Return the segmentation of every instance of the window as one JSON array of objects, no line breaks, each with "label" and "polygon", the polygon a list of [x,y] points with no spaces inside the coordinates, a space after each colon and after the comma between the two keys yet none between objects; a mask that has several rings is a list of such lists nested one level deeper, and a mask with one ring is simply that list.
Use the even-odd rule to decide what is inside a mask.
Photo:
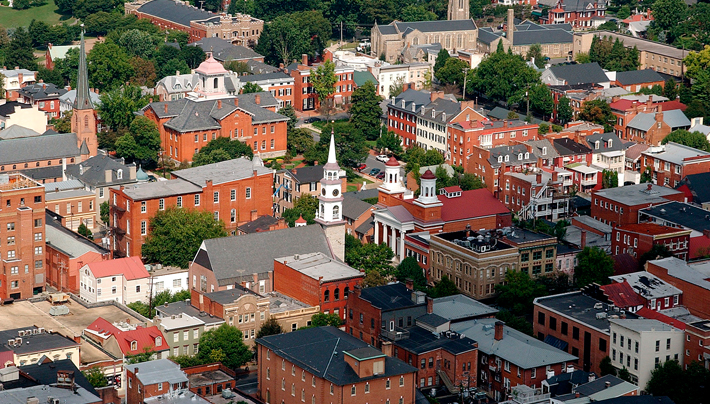
[{"label": "window", "polygon": [[147,222],[145,221],[141,221],[141,235],[146,235],[147,233]]},{"label": "window", "polygon": [[34,233],[34,240],[37,241],[41,241],[42,239],[42,233],[40,232],[38,233]]},{"label": "window", "polygon": [[159,200],[159,210],[164,210],[164,200],[165,199],[161,198]]},{"label": "window", "polygon": [[404,385],[404,377],[402,376],[400,376],[399,385],[401,387],[405,386]]},{"label": "window", "polygon": [[247,187],[245,191],[246,199],[251,199],[251,188],[249,187]]},{"label": "window", "polygon": [[34,249],[35,255],[41,255],[43,251],[43,247],[39,246],[40,247],[35,247]]},{"label": "window", "polygon": [[146,213],[147,208],[146,207],[146,201],[142,201],[141,203],[141,207],[140,209],[141,213]]},{"label": "window", "polygon": [[573,326],[573,339],[578,340],[579,340],[579,331],[580,331],[578,327]]},{"label": "window", "polygon": [[199,206],[200,204],[200,195],[198,194],[197,193],[194,197],[194,202],[195,206]]},{"label": "window", "polygon": [[230,199],[231,201],[235,201],[236,199],[236,189],[232,189],[231,191],[230,189]]},{"label": "window", "polygon": [[356,386],[353,385],[351,388],[351,396],[355,396],[356,394]]},{"label": "window", "polygon": [[182,196],[178,196],[177,199],[177,207],[180,208],[182,207]]},{"label": "window", "polygon": [[660,348],[660,340],[657,340],[655,346],[655,351],[658,352],[659,352]]},{"label": "window", "polygon": [[219,192],[214,192],[213,195],[213,201],[214,203],[218,203],[219,201]]}]

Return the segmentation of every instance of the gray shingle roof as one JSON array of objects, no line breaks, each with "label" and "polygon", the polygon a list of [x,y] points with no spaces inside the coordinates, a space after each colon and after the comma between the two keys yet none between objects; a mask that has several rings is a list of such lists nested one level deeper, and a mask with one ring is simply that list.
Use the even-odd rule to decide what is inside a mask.
[{"label": "gray shingle roof", "polygon": [[89,252],[95,252],[101,254],[109,254],[109,250],[105,249],[83,237],[69,230],[56,221],[52,215],[46,215],[46,243],[52,247],[61,251],[73,258],[77,258]]},{"label": "gray shingle roof", "polygon": [[36,83],[31,85],[26,86],[17,91],[18,93],[23,96],[31,99],[35,101],[50,99],[57,99],[68,91],[66,89],[57,87],[54,83]]},{"label": "gray shingle roof", "polygon": [[553,144],[560,156],[564,156],[582,154],[590,153],[591,149],[583,144],[577,143],[573,140],[568,138],[561,139],[554,139]]},{"label": "gray shingle roof", "polygon": [[401,33],[409,29],[414,30],[418,30],[421,32],[442,32],[453,31],[476,30],[477,28],[475,23],[470,19],[466,20],[450,20],[430,21],[408,22],[395,22],[393,23]]},{"label": "gray shingle roof", "polygon": [[243,278],[253,281],[253,274],[262,274],[273,271],[273,263],[275,258],[297,254],[305,254],[315,252],[321,252],[331,259],[333,256],[324,232],[320,225],[310,225],[302,227],[297,227],[230,237],[205,240],[196,255],[194,262],[214,272],[216,278],[220,286],[233,284]]},{"label": "gray shingle roof", "polygon": [[445,297],[435,298],[433,302],[433,313],[438,315],[451,321],[457,321],[492,315],[499,311],[476,300],[462,294],[459,294]]},{"label": "gray shingle roof", "polygon": [[367,380],[387,378],[416,372],[416,369],[398,359],[384,356],[385,366],[384,373],[374,376],[360,378],[357,374],[345,360],[344,356],[350,351],[354,351],[353,356],[373,355],[371,349],[379,353],[373,347],[364,352],[363,348],[369,348],[366,343],[334,327],[313,328],[259,338],[256,342],[269,348],[277,355],[291,362],[318,377],[329,381],[338,386],[348,385]]},{"label": "gray shingle roof", "polygon": [[[445,124],[449,122],[455,115],[461,111],[461,107],[459,103],[443,98],[439,98],[423,107],[420,109],[418,114],[420,118]],[[432,111],[434,115],[432,118]]]},{"label": "gray shingle roof", "polygon": [[362,215],[370,210],[374,206],[366,202],[365,202],[354,196],[347,193],[343,195],[342,210],[343,217],[348,218],[353,220],[358,218]]},{"label": "gray shingle roof", "polygon": [[259,164],[255,164],[249,159],[245,157],[238,158],[211,164],[189,168],[172,172],[173,175],[180,179],[190,182],[195,185],[204,186],[207,180],[211,180],[214,184],[218,184],[252,177],[255,169],[258,175],[266,175],[272,173],[272,170]]},{"label": "gray shingle roof", "polygon": [[[672,110],[668,111],[663,111],[663,122],[670,126],[673,130],[679,128],[685,128],[690,126],[690,121],[681,110]],[[644,131],[648,131],[653,125],[655,122],[655,113],[638,113],[627,125],[628,127]]]},{"label": "gray shingle roof", "polygon": [[[626,146],[616,134],[612,133],[603,133],[599,134],[588,135],[585,139],[587,144],[592,150],[592,152],[597,153],[626,150]],[[599,149],[596,148],[596,142],[599,141]],[[611,141],[611,146],[608,145]]]},{"label": "gray shingle roof", "polygon": [[185,3],[171,0],[152,0],[142,5],[138,10],[139,12],[161,18],[186,27],[190,27],[190,21],[204,20],[215,16],[215,14],[205,11],[190,5],[185,5]]},{"label": "gray shingle roof", "polygon": [[63,158],[79,157],[80,154],[76,135],[72,133],[64,134],[47,134],[35,137],[10,139],[1,141],[2,145],[0,148],[0,165],[47,160],[55,160]]},{"label": "gray shingle roof", "polygon": [[592,63],[563,65],[553,66],[548,69],[559,79],[564,79],[567,83],[571,85],[589,83],[602,83],[610,81],[597,62]]},{"label": "gray shingle roof", "polygon": [[126,195],[134,201],[140,201],[155,198],[198,193],[202,191],[202,187],[181,179],[163,181],[126,185],[123,190]]},{"label": "gray shingle roof", "polygon": [[643,70],[636,70],[621,72],[616,72],[616,80],[622,85],[627,85],[647,83],[665,81],[663,77],[653,69],[645,69]]},{"label": "gray shingle roof", "polygon": [[478,34],[478,41],[483,43],[490,44],[501,36],[499,33],[494,32],[491,28],[487,27],[484,27],[479,29]]},{"label": "gray shingle roof", "polygon": [[500,146],[490,149],[490,156],[488,160],[493,166],[499,166],[498,158],[502,157],[506,165],[517,165],[528,164],[536,162],[536,158],[533,153],[529,153],[525,145],[521,144],[510,146]]},{"label": "gray shingle roof", "polygon": [[546,159],[552,159],[560,156],[555,149],[550,141],[546,139],[540,140],[535,140],[524,142],[532,147],[532,152],[537,158]]},{"label": "gray shingle roof", "polygon": [[287,170],[285,169],[280,172],[289,177],[293,179],[300,184],[305,184],[320,181],[324,176],[324,172],[323,165],[318,165],[316,166],[308,166]]},{"label": "gray shingle roof", "polygon": [[15,124],[14,124],[0,131],[0,139],[3,140],[32,137],[36,136],[40,136],[41,134],[31,129]]},{"label": "gray shingle roof", "polygon": [[360,298],[369,302],[375,307],[383,311],[395,310],[403,308],[418,306],[424,306],[424,304],[418,304],[412,300],[412,291],[408,289],[404,283],[399,282],[392,284],[362,289]]},{"label": "gray shingle roof", "polygon": [[[80,180],[84,184],[94,187],[98,187],[131,183],[137,181],[130,178],[130,168],[136,166],[133,164],[125,164],[122,159],[118,159],[105,155],[98,155],[85,160],[78,164],[67,166],[66,173],[68,177]],[[110,180],[107,183],[105,171],[111,170]],[[122,179],[118,179],[117,170],[123,170]]]},{"label": "gray shingle roof", "polygon": [[[126,365],[126,369],[134,373],[144,386],[155,384],[161,382],[167,382],[171,384],[187,382],[188,379],[184,372],[181,370],[179,365],[167,359],[159,359],[141,363]],[[139,370],[137,374],[135,369]]]},{"label": "gray shingle roof", "polygon": [[261,216],[254,220],[246,223],[237,227],[239,231],[248,234],[253,233],[261,231],[268,231],[269,227],[278,223],[279,219],[269,215]]},{"label": "gray shingle roof", "polygon": [[269,80],[277,80],[282,79],[293,81],[294,79],[289,75],[285,73],[281,72],[271,72],[273,73],[268,73],[249,75],[240,77],[239,80],[243,82],[255,82]]},{"label": "gray shingle roof", "polygon": [[570,32],[560,29],[548,29],[544,30],[536,30],[516,31],[513,36],[513,46],[522,46],[536,44],[544,44],[573,43],[573,36]]},{"label": "gray shingle roof", "polygon": [[31,109],[33,105],[21,103],[16,101],[8,101],[3,104],[0,104],[0,116],[4,116],[6,117],[14,113],[17,108],[26,109]]}]

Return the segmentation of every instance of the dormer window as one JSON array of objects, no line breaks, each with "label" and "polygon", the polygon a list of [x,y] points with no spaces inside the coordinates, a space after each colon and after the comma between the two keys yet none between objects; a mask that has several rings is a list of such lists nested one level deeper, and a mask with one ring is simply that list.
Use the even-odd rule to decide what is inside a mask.
[{"label": "dormer window", "polygon": [[435,111],[436,110],[432,109],[431,114],[432,117],[435,117]]},{"label": "dormer window", "polygon": [[158,347],[162,345],[162,337],[156,337],[155,342],[156,347]]},{"label": "dormer window", "polygon": [[524,159],[529,159],[529,152],[526,152],[524,156],[526,158]]},{"label": "dormer window", "polygon": [[612,144],[613,140],[611,139],[608,140],[608,146],[606,147],[611,148],[612,146]]},{"label": "dormer window", "polygon": [[136,351],[138,349],[137,344],[137,340],[136,342],[135,340],[131,342],[131,349],[132,351]]},{"label": "dormer window", "polygon": [[80,165],[79,167],[80,175],[83,175],[84,171],[84,169],[83,165]]},{"label": "dormer window", "polygon": [[520,153],[518,155],[518,160],[522,160],[523,159],[523,155],[524,154]]},{"label": "dormer window", "polygon": [[542,147],[542,154],[545,155],[546,155],[547,149],[546,147]]},{"label": "dormer window", "polygon": [[117,179],[122,179],[123,175],[123,171],[124,170],[120,169],[118,170],[117,171]]},{"label": "dormer window", "polygon": [[509,155],[506,155],[504,158],[505,162],[508,162],[509,160]]},{"label": "dormer window", "polygon": [[598,150],[600,146],[600,142],[599,141],[595,141],[595,149],[597,149]]},{"label": "dormer window", "polygon": [[498,161],[499,163],[503,161],[503,157],[502,156],[498,156]]}]

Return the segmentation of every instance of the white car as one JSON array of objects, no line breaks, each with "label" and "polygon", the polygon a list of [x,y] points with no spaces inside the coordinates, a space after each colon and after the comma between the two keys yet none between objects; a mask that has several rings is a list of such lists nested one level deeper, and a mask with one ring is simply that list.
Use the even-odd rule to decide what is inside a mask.
[{"label": "white car", "polygon": [[389,159],[390,158],[386,155],[378,155],[375,159],[384,163],[386,163]]}]

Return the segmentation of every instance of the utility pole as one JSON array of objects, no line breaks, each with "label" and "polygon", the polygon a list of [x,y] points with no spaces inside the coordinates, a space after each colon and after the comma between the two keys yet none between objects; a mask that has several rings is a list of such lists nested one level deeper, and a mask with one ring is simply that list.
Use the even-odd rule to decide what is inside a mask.
[{"label": "utility pole", "polygon": [[467,74],[470,69],[469,68],[465,68],[463,69],[464,73],[464,77],[463,82],[464,80],[463,87],[463,101],[467,100],[466,99],[466,90]]},{"label": "utility pole", "polygon": [[343,45],[343,23],[341,20],[340,27],[340,49],[342,49]]},{"label": "utility pole", "polygon": [[526,113],[526,118],[530,113],[530,104],[529,95],[529,91],[526,91],[525,95],[526,95],[527,104]]}]

